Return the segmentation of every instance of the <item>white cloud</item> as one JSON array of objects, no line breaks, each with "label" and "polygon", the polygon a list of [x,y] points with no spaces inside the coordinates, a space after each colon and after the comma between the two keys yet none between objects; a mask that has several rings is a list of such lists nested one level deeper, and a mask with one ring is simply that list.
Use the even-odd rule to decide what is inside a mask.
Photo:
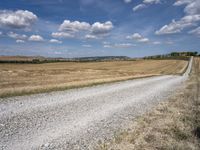
[{"label": "white cloud", "polygon": [[48,42],[53,43],[62,44],[62,41],[60,41],[56,39],[52,39]]},{"label": "white cloud", "polygon": [[159,41],[154,41],[153,43],[154,45],[158,45],[162,43]]},{"label": "white cloud", "polygon": [[183,30],[188,27],[195,26],[198,21],[200,21],[200,15],[187,15],[189,16],[184,16],[184,17],[177,21],[173,20],[172,21],[170,24],[166,25],[164,25],[161,29],[156,31],[155,33],[158,35],[167,34],[179,33]]},{"label": "white cloud", "polygon": [[160,3],[160,0],[144,0],[143,3],[150,4],[156,4]]},{"label": "white cloud", "polygon": [[64,20],[64,22],[60,25],[59,30],[60,31],[74,32],[78,32],[84,30],[88,30],[90,28],[90,24],[86,22],[72,21],[72,22],[69,20]]},{"label": "white cloud", "polygon": [[106,48],[130,48],[136,45],[129,43],[118,43],[114,44],[106,43],[108,44],[104,44],[103,47]]},{"label": "white cloud", "polygon": [[140,4],[134,7],[133,6],[133,11],[137,11],[148,7],[148,6],[153,4],[157,4],[161,3],[160,0],[143,0],[143,3]]},{"label": "white cloud", "polygon": [[115,44],[114,47],[119,48],[129,48],[135,46],[134,44],[128,43],[118,43],[120,44]]},{"label": "white cloud", "polygon": [[127,39],[133,39],[137,40],[142,38],[142,36],[138,33],[134,33],[133,35],[129,36],[127,36]]},{"label": "white cloud", "polygon": [[188,33],[193,34],[200,36],[200,27],[198,27],[194,29],[188,32]]},{"label": "white cloud", "polygon": [[149,42],[149,39],[144,37],[138,33],[135,33],[131,35],[126,37],[128,39],[134,40],[138,42],[145,42],[143,43]]},{"label": "white cloud", "polygon": [[15,39],[19,39],[23,40],[27,39],[27,36],[25,34],[21,35],[13,32],[9,32],[7,35],[11,38]]},{"label": "white cloud", "polygon": [[86,23],[88,22],[72,21],[68,20],[64,20],[62,24],[60,26],[58,30],[61,32],[56,32],[52,33],[52,36],[55,38],[72,38],[84,36],[87,39],[100,39],[103,37],[108,36],[111,31],[114,27],[111,21],[107,21],[103,23],[97,22],[96,22],[92,24]]},{"label": "white cloud", "polygon": [[10,11],[8,10],[1,10],[0,13],[0,26],[12,28],[18,29],[23,28],[27,28],[31,26],[37,19],[37,16],[33,13],[29,11],[25,10]]},{"label": "white cloud", "polygon": [[104,48],[113,48],[112,45],[108,44],[103,45]]},{"label": "white cloud", "polygon": [[200,1],[198,0],[191,0],[186,3],[187,4],[184,10],[185,13],[191,15],[200,14]]},{"label": "white cloud", "polygon": [[25,41],[23,40],[18,40],[20,39],[16,40],[16,43],[25,43]]},{"label": "white cloud", "polygon": [[133,8],[133,11],[136,11],[147,7],[148,6],[144,4],[140,4],[136,6]]},{"label": "white cloud", "polygon": [[133,0],[124,0],[125,3],[129,3]]},{"label": "white cloud", "polygon": [[3,34],[0,30],[0,35],[2,35]]},{"label": "white cloud", "polygon": [[173,5],[175,6],[179,6],[190,3],[192,1],[190,0],[177,0]]},{"label": "white cloud", "polygon": [[177,6],[186,5],[184,9],[184,11],[187,15],[191,15],[200,14],[200,1],[198,0],[177,0],[174,4],[174,6]]},{"label": "white cloud", "polygon": [[85,44],[83,45],[82,46],[82,47],[91,48],[92,46],[93,45]]},{"label": "white cloud", "polygon": [[145,42],[143,43],[149,42],[149,39],[148,38],[144,38],[137,41],[140,42]]},{"label": "white cloud", "polygon": [[75,37],[72,33],[60,32],[53,32],[52,35],[52,37],[57,38],[74,38]]},{"label": "white cloud", "polygon": [[194,26],[198,25],[198,22],[200,22],[200,1],[198,0],[178,0],[172,5],[177,6],[185,5],[184,11],[186,15],[179,20],[178,21],[172,20],[171,24],[165,25],[160,29],[155,32],[157,35],[168,34],[179,33],[183,31],[185,29]]},{"label": "white cloud", "polygon": [[98,37],[94,35],[88,34],[86,36],[85,34],[85,39],[98,39]]},{"label": "white cloud", "polygon": [[39,35],[31,35],[28,40],[31,41],[39,42],[44,41],[43,37],[42,37]]},{"label": "white cloud", "polygon": [[102,35],[102,36],[106,35],[113,29],[113,25],[111,21],[108,21],[104,23],[96,22],[91,26],[91,34],[96,35]]}]

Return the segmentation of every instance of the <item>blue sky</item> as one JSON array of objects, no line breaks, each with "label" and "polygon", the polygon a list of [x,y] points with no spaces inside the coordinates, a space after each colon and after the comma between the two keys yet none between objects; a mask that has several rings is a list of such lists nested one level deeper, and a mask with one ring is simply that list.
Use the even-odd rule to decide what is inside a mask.
[{"label": "blue sky", "polygon": [[16,1],[0,0],[0,55],[36,55],[52,57],[74,57],[97,56],[120,55],[134,57],[139,57],[143,56],[168,53],[172,51],[196,51],[200,52],[200,0],[72,0],[14,0]]}]

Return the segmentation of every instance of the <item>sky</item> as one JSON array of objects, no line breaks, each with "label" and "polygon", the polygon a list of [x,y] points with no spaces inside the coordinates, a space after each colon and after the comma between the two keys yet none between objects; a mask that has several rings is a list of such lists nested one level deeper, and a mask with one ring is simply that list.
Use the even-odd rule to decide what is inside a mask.
[{"label": "sky", "polygon": [[68,58],[75,57],[104,56],[119,56],[140,57],[159,54],[165,54],[174,51],[196,51],[200,52],[200,0],[13,0],[0,0],[0,55],[16,55],[35,56],[58,57],[64,57]]}]

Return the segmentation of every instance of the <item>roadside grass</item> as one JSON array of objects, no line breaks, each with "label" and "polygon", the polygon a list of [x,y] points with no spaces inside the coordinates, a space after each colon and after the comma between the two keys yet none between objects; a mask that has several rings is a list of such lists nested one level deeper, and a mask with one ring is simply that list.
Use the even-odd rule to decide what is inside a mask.
[{"label": "roadside grass", "polygon": [[139,60],[135,61],[123,61],[101,62],[91,62],[83,63],[70,62],[39,64],[0,64],[0,96],[1,98],[5,97],[18,96],[46,92],[56,91],[95,85],[113,82],[128,80],[138,78],[148,77],[152,76],[170,74],[181,74],[185,69],[187,65],[187,61],[181,60]]},{"label": "roadside grass", "polygon": [[154,149],[163,150],[199,150],[200,148],[200,100],[200,58],[195,58],[191,76],[187,83],[181,87],[174,96],[169,99],[168,101],[162,102],[151,111],[144,115],[134,120],[132,125],[130,125],[129,129],[121,132],[117,133],[112,140],[99,142],[95,149],[108,150],[156,150]]}]

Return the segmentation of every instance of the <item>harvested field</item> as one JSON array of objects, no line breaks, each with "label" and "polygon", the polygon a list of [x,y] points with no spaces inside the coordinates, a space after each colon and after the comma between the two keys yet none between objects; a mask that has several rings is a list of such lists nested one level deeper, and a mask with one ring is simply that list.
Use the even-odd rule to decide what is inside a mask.
[{"label": "harvested field", "polygon": [[109,82],[118,81],[136,78],[158,75],[167,74],[178,74],[182,73],[187,65],[187,61],[179,60],[139,60],[137,61],[122,61],[100,62],[89,62],[85,63],[65,62],[57,63],[35,64],[0,64],[0,97],[19,95],[34,93],[44,92],[56,90],[60,90],[75,87],[79,87]]}]

